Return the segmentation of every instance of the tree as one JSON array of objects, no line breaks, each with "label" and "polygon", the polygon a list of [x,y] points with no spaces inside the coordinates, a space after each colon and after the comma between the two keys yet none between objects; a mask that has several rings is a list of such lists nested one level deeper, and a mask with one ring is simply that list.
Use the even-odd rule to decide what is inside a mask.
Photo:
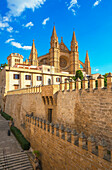
[{"label": "tree", "polygon": [[3,70],[5,66],[8,66],[8,64],[4,63],[6,64],[1,64],[0,69],[0,73],[2,70],[2,68]]},{"label": "tree", "polygon": [[81,70],[77,70],[76,73],[77,74],[73,77],[72,78],[75,82],[78,77],[81,81],[83,78],[83,74]]},{"label": "tree", "polygon": [[105,73],[104,78],[104,86],[107,87],[107,77],[108,73]]}]

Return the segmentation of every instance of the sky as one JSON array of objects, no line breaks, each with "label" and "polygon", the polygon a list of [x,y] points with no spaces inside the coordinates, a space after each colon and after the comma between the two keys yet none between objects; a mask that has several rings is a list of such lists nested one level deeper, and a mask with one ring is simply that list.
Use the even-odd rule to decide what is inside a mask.
[{"label": "sky", "polygon": [[19,53],[24,56],[24,60],[29,57],[33,39],[35,40],[35,44],[38,52],[38,57],[45,54],[49,52],[50,47],[50,43],[53,27],[55,23],[57,35],[60,43],[62,36],[64,42],[66,46],[70,49],[71,39],[72,41],[73,30],[75,30],[76,38],[78,42],[79,48],[79,59],[83,62],[85,62],[86,51],[88,50],[88,52],[92,69],[92,73],[97,73],[104,74],[112,71],[112,9],[112,0],[0,0],[0,64],[7,62],[7,57],[12,53]]}]

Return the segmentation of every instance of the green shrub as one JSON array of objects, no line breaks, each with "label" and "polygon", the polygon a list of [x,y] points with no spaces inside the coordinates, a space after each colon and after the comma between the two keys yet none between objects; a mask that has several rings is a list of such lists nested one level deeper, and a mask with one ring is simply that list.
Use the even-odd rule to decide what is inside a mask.
[{"label": "green shrub", "polygon": [[40,152],[36,150],[33,151],[33,152],[38,159],[40,155]]},{"label": "green shrub", "polygon": [[9,120],[14,119],[12,117],[4,112],[1,112],[1,115],[7,120]]},{"label": "green shrub", "polygon": [[19,129],[13,126],[10,127],[12,128],[10,128],[12,132],[13,133],[20,144],[23,150],[29,150],[30,146],[30,143],[25,139],[23,135]]}]

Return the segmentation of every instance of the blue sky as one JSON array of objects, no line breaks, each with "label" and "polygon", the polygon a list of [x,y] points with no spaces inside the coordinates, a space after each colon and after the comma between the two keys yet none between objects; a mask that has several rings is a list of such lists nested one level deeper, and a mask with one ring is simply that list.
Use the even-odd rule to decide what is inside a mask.
[{"label": "blue sky", "polygon": [[55,23],[57,34],[60,42],[62,36],[64,42],[70,50],[70,44],[72,39],[73,29],[75,30],[76,36],[79,46],[79,59],[84,62],[86,54],[86,50],[88,50],[89,55],[92,69],[92,73],[99,73],[103,74],[107,72],[112,72],[112,10],[112,0],[50,0],[0,0],[0,63],[4,63],[7,62],[7,57],[11,52],[19,53],[23,55],[24,59],[29,58],[32,42],[34,38],[36,46],[38,52],[38,56],[44,55],[49,52],[50,44],[50,40],[53,28],[54,23]]}]

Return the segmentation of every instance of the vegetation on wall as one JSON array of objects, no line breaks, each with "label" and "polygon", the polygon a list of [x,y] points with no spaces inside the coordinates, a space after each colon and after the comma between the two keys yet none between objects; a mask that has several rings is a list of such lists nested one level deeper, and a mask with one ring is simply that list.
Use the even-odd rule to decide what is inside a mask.
[{"label": "vegetation on wall", "polygon": [[107,77],[108,73],[105,73],[104,78],[104,86],[107,87]]},{"label": "vegetation on wall", "polygon": [[12,128],[10,128],[12,132],[20,144],[23,150],[29,150],[30,146],[30,144],[25,138],[19,129],[13,126],[10,127]]},{"label": "vegetation on wall", "polygon": [[9,115],[4,112],[0,111],[2,112],[0,112],[3,117],[7,120],[13,120],[13,118]]},{"label": "vegetation on wall", "polygon": [[0,69],[0,73],[4,67],[9,65],[5,63],[6,64],[1,64]]},{"label": "vegetation on wall", "polygon": [[[25,138],[19,129],[14,126],[11,126],[10,128],[12,132],[20,144],[23,150],[29,150],[30,146],[30,144]],[[13,121],[13,118],[9,115],[4,112],[1,111],[0,114],[7,120]]]},{"label": "vegetation on wall", "polygon": [[77,70],[76,73],[77,74],[73,77],[72,78],[75,82],[78,77],[81,81],[83,78],[83,74],[81,70]]}]

